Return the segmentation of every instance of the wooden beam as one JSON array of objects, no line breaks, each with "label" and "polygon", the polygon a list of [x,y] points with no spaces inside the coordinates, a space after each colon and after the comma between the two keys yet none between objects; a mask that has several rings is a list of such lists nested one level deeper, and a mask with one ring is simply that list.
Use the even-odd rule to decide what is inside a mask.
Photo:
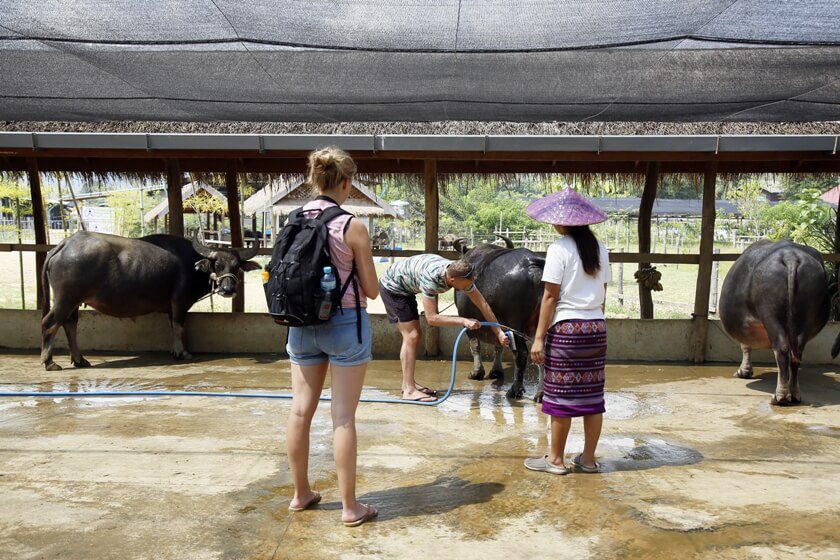
[{"label": "wooden beam", "polygon": [[182,174],[177,160],[167,160],[167,189],[169,209],[168,216],[168,233],[172,235],[184,237],[184,231],[183,205],[182,192]]},{"label": "wooden beam", "polygon": [[[619,263],[637,263],[644,262],[670,264],[700,264],[700,254],[633,253],[614,252],[610,254],[610,262]],[[0,243],[0,252],[22,251],[27,252],[41,252],[45,253],[56,246],[51,244]],[[373,251],[373,256],[400,257],[407,257],[425,253],[421,250],[401,250],[379,249]],[[733,262],[741,255],[736,253],[716,253],[711,260],[722,262]],[[840,262],[840,253],[823,253],[823,257],[826,262]],[[461,254],[454,251],[438,251],[440,255],[450,259],[460,258]],[[259,255],[269,256],[273,253],[271,248],[264,247],[257,251]],[[545,252],[534,252],[541,256],[545,256]]]},{"label": "wooden beam", "polygon": [[[44,205],[37,159],[31,158],[27,161],[28,165],[27,172],[29,181],[33,215],[34,229],[36,245],[44,245],[48,244]],[[38,252],[35,257],[36,267],[36,278],[37,306],[42,310],[49,299],[49,286],[44,286],[42,280],[42,273],[46,259],[46,253]]]},{"label": "wooden beam", "polygon": [[[485,160],[508,161],[568,161],[619,161],[664,162],[687,161],[695,162],[826,161],[840,161],[840,154],[833,154],[829,151],[781,151],[777,150],[708,152],[692,151],[488,151],[414,151],[361,151],[355,150],[350,152],[356,163],[371,160],[387,160],[424,161],[432,159],[438,161],[454,160],[475,161]],[[56,157],[89,158],[179,159],[186,165],[190,159],[206,159],[220,162],[231,159],[254,160],[287,159],[295,161],[299,172],[304,171],[306,157],[309,150],[268,150],[262,153],[257,150],[216,150],[212,149],[148,150],[144,148],[120,149],[80,148],[39,148],[37,152],[30,148],[19,148],[5,147],[0,149],[0,156],[49,158]],[[216,163],[216,171],[224,171],[223,163]]]},{"label": "wooden beam", "polygon": [[[658,184],[659,172],[659,165],[656,161],[647,164],[644,189],[640,205],[638,223],[639,253],[650,253],[651,231],[651,217]],[[651,290],[639,283],[640,315],[642,319],[653,319],[654,311]],[[639,262],[639,270],[651,266],[651,262]]]},{"label": "wooden beam", "polygon": [[[437,180],[437,160],[425,160],[424,165],[425,216],[425,252],[430,253],[439,253],[439,196]],[[440,334],[439,329],[428,326],[425,338],[426,356],[438,356],[440,352]]]},{"label": "wooden beam", "polygon": [[[231,248],[240,248],[244,246],[239,203],[238,174],[235,165],[231,164],[225,174],[227,203],[231,236]],[[239,279],[236,292],[232,300],[232,312],[244,312],[244,292],[245,288],[244,279],[244,274],[241,270],[237,272]]]},{"label": "wooden beam", "polygon": [[716,167],[714,163],[709,163],[704,174],[703,185],[703,198],[701,224],[700,257],[698,276],[696,287],[691,344],[691,355],[695,363],[701,363],[705,361],[708,326],[709,302],[712,275],[715,214],[715,203]]}]

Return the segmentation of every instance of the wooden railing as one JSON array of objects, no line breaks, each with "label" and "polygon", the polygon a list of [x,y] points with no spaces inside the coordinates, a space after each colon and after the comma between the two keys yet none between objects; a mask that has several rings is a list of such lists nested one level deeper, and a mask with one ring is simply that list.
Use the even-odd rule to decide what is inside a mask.
[{"label": "wooden railing", "polygon": [[[666,253],[610,252],[610,263],[647,263],[670,264],[699,264],[700,257],[699,253],[688,253],[682,254]],[[47,252],[56,246],[54,244],[0,243],[0,252],[22,251],[27,252]],[[400,250],[378,249],[373,251],[374,256],[399,258],[412,256],[427,253],[423,250]],[[739,257],[741,253],[715,253],[712,257],[712,261],[727,262],[733,262]],[[461,253],[454,251],[436,251],[435,253],[450,259],[456,259],[460,257]],[[840,253],[823,253],[823,257],[826,262],[840,262]],[[266,256],[271,255],[272,248],[261,248],[257,254]],[[534,252],[539,255],[544,256],[546,252]]]}]

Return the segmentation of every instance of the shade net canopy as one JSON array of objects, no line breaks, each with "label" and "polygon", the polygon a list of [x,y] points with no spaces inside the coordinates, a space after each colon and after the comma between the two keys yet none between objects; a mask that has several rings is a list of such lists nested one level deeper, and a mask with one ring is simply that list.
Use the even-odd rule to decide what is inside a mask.
[{"label": "shade net canopy", "polygon": [[139,0],[0,0],[0,120],[61,120],[302,121],[306,122],[361,121],[840,121],[840,0],[666,0],[400,1],[338,0],[334,1],[182,0],[175,2]]}]

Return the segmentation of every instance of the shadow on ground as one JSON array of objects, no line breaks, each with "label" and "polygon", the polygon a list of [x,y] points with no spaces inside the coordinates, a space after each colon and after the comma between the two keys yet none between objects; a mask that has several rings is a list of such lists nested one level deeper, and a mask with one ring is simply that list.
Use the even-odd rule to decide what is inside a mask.
[{"label": "shadow on ground", "polygon": [[[146,353],[133,356],[120,356],[110,360],[107,355],[103,355],[106,361],[93,364],[92,369],[116,369],[142,367],[187,365],[206,364],[210,365],[212,362],[230,360],[230,355],[214,354],[194,354],[191,360],[175,360],[170,354],[160,353]],[[272,364],[284,358],[281,354],[254,354],[246,357],[255,364]]]},{"label": "shadow on ground", "polygon": [[[813,371],[801,371],[799,375],[800,388],[802,395],[802,402],[800,406],[831,406],[840,404],[840,375],[828,375],[824,372],[819,370]],[[773,395],[776,387],[778,374],[776,370],[767,370],[751,378],[745,386],[749,389]]]},{"label": "shadow on ground", "polygon": [[[375,504],[380,511],[379,520],[384,521],[400,518],[446,513],[466,505],[486,503],[506,487],[500,483],[490,482],[472,483],[459,477],[443,476],[428,484],[400,487],[371,492],[359,497],[360,502]],[[332,502],[321,505],[322,509],[341,509],[341,503]]]}]

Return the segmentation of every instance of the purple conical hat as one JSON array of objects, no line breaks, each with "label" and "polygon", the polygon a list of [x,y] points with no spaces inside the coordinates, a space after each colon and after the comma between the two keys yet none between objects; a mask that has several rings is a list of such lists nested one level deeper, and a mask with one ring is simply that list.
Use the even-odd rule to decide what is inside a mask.
[{"label": "purple conical hat", "polygon": [[568,187],[560,191],[534,201],[527,207],[526,212],[528,216],[538,221],[554,225],[575,226],[591,225],[605,221],[607,217],[606,213],[572,188]]}]

